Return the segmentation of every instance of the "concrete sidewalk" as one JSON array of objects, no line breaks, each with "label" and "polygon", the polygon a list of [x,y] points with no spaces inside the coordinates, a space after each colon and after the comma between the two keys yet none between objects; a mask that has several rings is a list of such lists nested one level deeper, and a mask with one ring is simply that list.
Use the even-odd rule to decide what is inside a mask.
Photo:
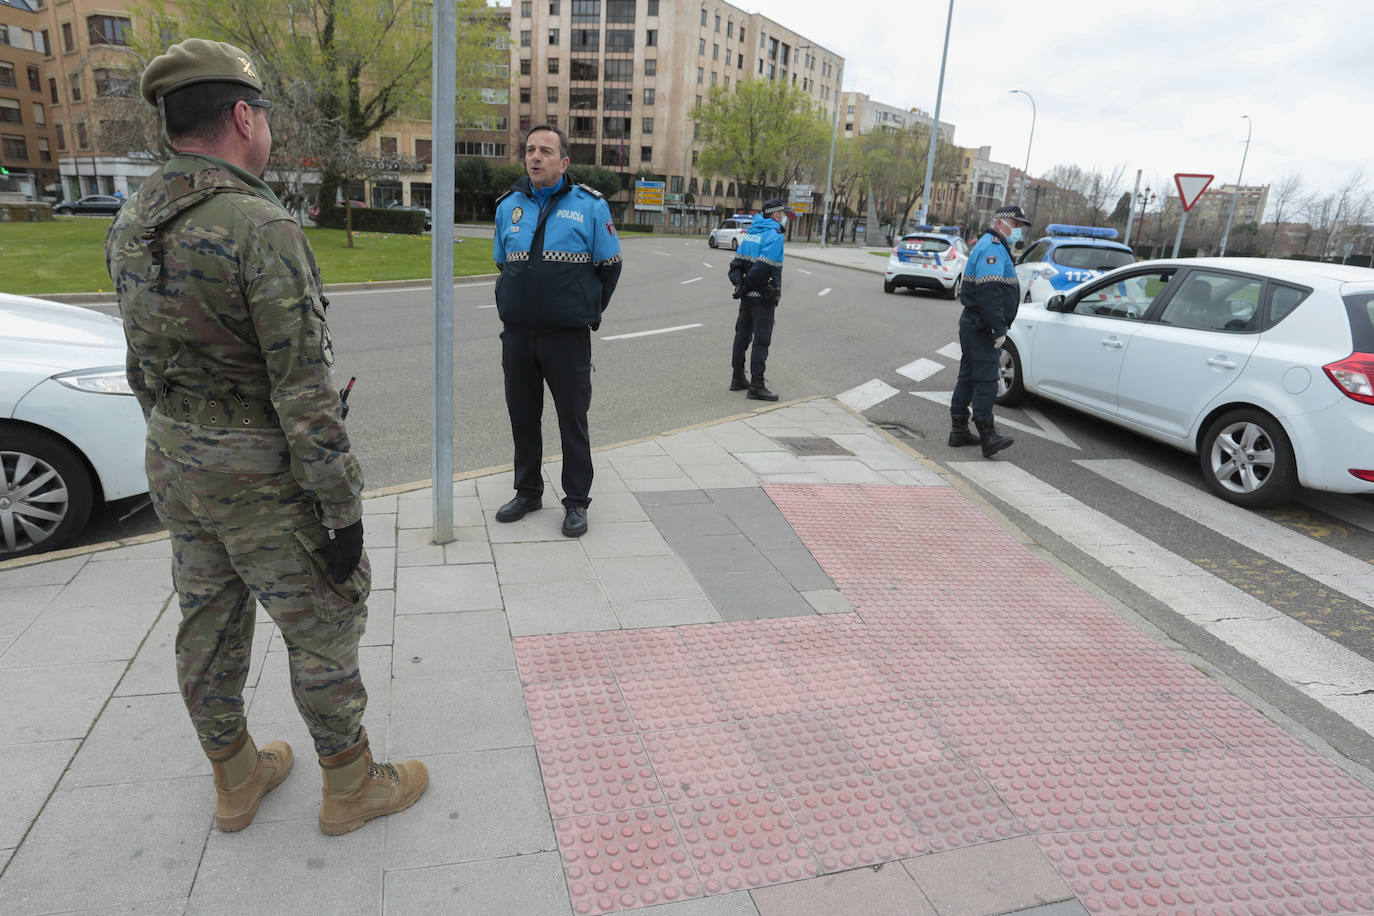
[{"label": "concrete sidewalk", "polygon": [[290,741],[297,768],[241,834],[212,829],[213,784],[175,688],[171,647],[178,617],[165,539],[0,570],[0,778],[10,790],[0,815],[0,913],[233,912],[591,914],[631,908],[656,915],[765,914],[1374,913],[1374,791],[1239,697],[1123,609],[1084,587],[924,460],[831,399],[742,412],[736,419],[599,451],[588,535],[573,541],[559,534],[558,463],[546,466],[549,507],[513,524],[496,524],[493,512],[512,494],[509,472],[460,480],[454,490],[455,542],[431,544],[429,489],[369,498],[365,530],[376,582],[361,662],[370,697],[365,723],[380,757],[424,759],[433,774],[428,793],[414,808],[335,839],[318,832],[319,775],[290,697],[284,645],[265,615],[255,637],[248,701],[254,737]]}]

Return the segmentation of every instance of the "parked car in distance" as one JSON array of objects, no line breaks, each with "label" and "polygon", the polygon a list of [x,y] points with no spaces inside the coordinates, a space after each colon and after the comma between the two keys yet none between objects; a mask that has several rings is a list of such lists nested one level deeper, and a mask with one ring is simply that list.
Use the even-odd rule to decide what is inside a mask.
[{"label": "parked car in distance", "polygon": [[[309,209],[307,213],[308,217],[313,221],[317,221],[319,214],[319,207],[317,203]],[[349,206],[355,208],[366,208],[367,205],[362,201],[355,200],[349,200]],[[342,206],[342,201],[336,201],[335,206]]]},{"label": "parked car in distance", "polygon": [[53,206],[54,213],[61,215],[105,215],[112,216],[118,213],[125,202],[124,198],[111,195],[101,195],[97,194],[84,196],[75,201],[63,201]]},{"label": "parked car in distance", "polygon": [[422,206],[408,205],[403,205],[399,203],[392,203],[388,205],[387,209],[397,209],[423,212],[424,218],[424,228],[427,232],[432,229],[432,217],[430,209]]},{"label": "parked car in distance", "polygon": [[0,293],[0,561],[63,546],[84,527],[93,505],[139,495],[148,490],[144,464],[145,420],[125,376],[125,338],[120,320],[96,311],[32,298]]},{"label": "parked car in distance", "polygon": [[1140,261],[1112,271],[1063,294],[1022,305],[1002,351],[998,404],[1016,404],[1029,393],[1053,400],[1197,456],[1205,483],[1217,496],[1244,507],[1270,506],[1288,500],[1296,485],[1337,493],[1374,494],[1374,269],[1325,263],[1245,258]]},{"label": "parked car in distance", "polygon": [[893,247],[885,270],[883,288],[885,293],[894,293],[898,287],[933,290],[942,293],[946,298],[957,299],[961,291],[969,250],[957,226],[938,227],[918,224],[901,237]]},{"label": "parked car in distance", "polygon": [[1137,258],[1129,247],[1116,241],[1118,231],[1109,227],[1089,227],[1050,223],[1046,228],[1047,235],[1031,244],[1017,260],[1016,273],[1024,302],[1043,300],[1056,293],[1063,293],[1109,270],[1134,262]]},{"label": "parked car in distance", "polygon": [[727,246],[733,250],[737,250],[740,238],[744,235],[752,221],[752,216],[748,214],[736,214],[724,220],[709,233],[708,240],[709,247],[716,248]]}]

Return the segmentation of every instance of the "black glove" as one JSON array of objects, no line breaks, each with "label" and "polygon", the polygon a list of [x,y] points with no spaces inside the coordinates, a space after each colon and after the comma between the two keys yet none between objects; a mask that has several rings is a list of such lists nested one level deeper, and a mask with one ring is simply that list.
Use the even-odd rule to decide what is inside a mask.
[{"label": "black glove", "polygon": [[734,299],[741,299],[744,295],[744,288],[742,284],[734,286],[732,297]]},{"label": "black glove", "polygon": [[343,528],[330,531],[330,548],[329,579],[335,583],[340,583],[346,580],[357,567],[362,557],[364,536],[362,519]]}]

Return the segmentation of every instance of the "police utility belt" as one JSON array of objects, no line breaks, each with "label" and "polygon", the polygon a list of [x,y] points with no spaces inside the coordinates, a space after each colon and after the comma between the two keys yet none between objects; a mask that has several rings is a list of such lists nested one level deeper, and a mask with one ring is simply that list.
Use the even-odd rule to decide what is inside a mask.
[{"label": "police utility belt", "polygon": [[169,419],[211,426],[246,428],[279,428],[279,420],[275,410],[270,403],[246,397],[236,390],[232,390],[226,398],[204,398],[163,385],[158,388],[157,402],[161,413]]}]

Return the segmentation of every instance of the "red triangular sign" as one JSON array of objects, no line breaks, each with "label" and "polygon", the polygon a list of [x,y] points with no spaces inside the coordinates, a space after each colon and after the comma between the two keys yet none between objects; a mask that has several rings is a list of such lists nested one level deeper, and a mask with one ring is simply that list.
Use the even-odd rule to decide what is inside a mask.
[{"label": "red triangular sign", "polygon": [[1213,180],[1214,175],[1182,173],[1177,173],[1174,177],[1179,193],[1182,206],[1185,211],[1190,210]]}]

